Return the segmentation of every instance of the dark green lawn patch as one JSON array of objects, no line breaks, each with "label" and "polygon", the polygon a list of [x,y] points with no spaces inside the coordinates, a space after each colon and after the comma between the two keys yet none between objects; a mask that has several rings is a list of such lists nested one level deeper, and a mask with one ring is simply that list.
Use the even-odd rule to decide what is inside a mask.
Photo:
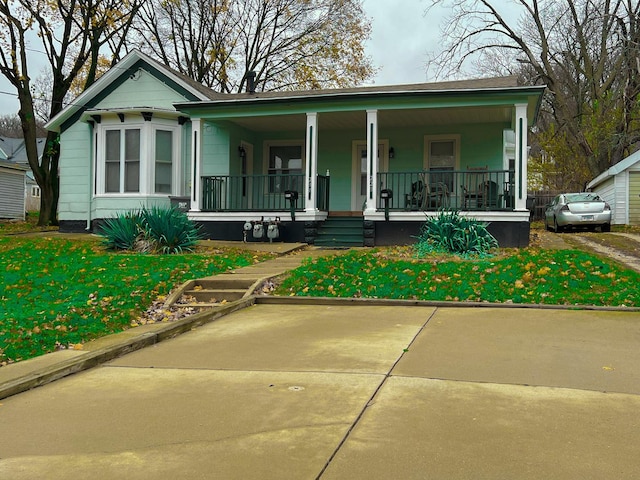
[{"label": "dark green lawn patch", "polygon": [[39,227],[37,224],[39,216],[37,212],[29,212],[26,217],[25,221],[13,220],[0,220],[0,235],[9,235],[27,233],[59,230],[58,227],[49,226],[43,227]]},{"label": "dark green lawn patch", "polygon": [[265,255],[239,250],[229,249],[178,255],[162,255],[107,253],[95,240],[70,240],[53,238],[0,237],[0,273],[2,280],[0,287],[0,363],[16,361],[53,351],[57,344],[79,344],[88,340],[126,329],[158,296],[167,294],[171,288],[189,279],[212,275],[230,269],[248,265],[264,259]]},{"label": "dark green lawn patch", "polygon": [[556,250],[522,249],[491,259],[467,260],[444,260],[440,257],[431,261],[389,258],[381,251],[353,252],[340,256],[320,258],[306,264],[290,273],[274,293],[281,295],[314,296],[355,298],[359,297],[443,301],[463,301],[561,305],[640,306],[640,274],[620,267],[599,257],[577,250]]}]

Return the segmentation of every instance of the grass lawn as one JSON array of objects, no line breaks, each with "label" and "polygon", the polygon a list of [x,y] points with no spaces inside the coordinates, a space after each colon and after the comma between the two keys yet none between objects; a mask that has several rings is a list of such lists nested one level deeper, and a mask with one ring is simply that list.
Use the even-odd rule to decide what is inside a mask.
[{"label": "grass lawn", "polygon": [[279,295],[302,296],[386,298],[443,301],[463,301],[529,304],[621,306],[640,307],[640,274],[623,268],[614,263],[580,250],[548,250],[537,248],[503,251],[498,257],[487,259],[465,260],[439,256],[418,260],[411,257],[408,249],[352,251],[342,256],[321,258],[302,266],[285,277],[274,293]]},{"label": "grass lawn", "polygon": [[192,278],[207,276],[230,269],[251,264],[264,259],[264,255],[233,249],[176,255],[123,254],[106,252],[94,238],[68,240],[62,238],[44,237],[0,236],[0,272],[3,280],[0,286],[0,364],[29,358],[55,350],[57,343],[64,345],[79,344],[104,335],[124,330],[159,296],[167,294],[172,287]]}]

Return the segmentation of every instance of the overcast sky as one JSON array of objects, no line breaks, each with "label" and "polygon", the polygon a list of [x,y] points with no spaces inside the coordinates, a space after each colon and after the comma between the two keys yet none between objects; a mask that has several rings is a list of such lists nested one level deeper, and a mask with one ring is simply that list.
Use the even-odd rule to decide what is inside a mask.
[{"label": "overcast sky", "polygon": [[[379,85],[417,83],[426,82],[425,66],[428,52],[436,50],[440,43],[439,28],[444,16],[443,12],[436,10],[430,11],[428,19],[424,17],[425,0],[402,0],[398,2],[391,2],[387,0],[364,0],[363,4],[366,14],[372,20],[372,35],[366,46],[367,53],[379,70],[372,83]],[[18,104],[13,87],[0,75],[0,104],[0,115],[15,114],[18,108]],[[39,72],[31,71],[32,79],[37,77]],[[41,54],[31,52],[36,56]]]},{"label": "overcast sky", "polygon": [[372,20],[372,30],[371,37],[367,44],[367,52],[379,70],[373,82],[377,85],[385,85],[427,82],[426,73],[427,53],[436,49],[439,44],[439,36],[440,24],[444,16],[442,10],[431,10],[427,21],[424,15],[426,4],[425,0],[402,0],[396,3],[385,0],[364,0],[363,4],[366,14]]}]

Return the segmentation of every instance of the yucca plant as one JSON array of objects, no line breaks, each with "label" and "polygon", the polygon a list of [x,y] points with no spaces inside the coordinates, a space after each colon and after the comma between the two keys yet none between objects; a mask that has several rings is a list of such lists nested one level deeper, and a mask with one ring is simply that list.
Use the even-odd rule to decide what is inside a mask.
[{"label": "yucca plant", "polygon": [[464,256],[485,256],[490,254],[491,250],[498,247],[498,242],[487,230],[487,224],[472,218],[462,217],[457,210],[441,210],[436,217],[428,218],[421,228],[415,248],[417,256],[423,256],[434,252],[458,254]]},{"label": "yucca plant", "polygon": [[136,244],[144,233],[143,229],[141,228],[142,218],[139,211],[129,211],[127,212],[118,212],[114,218],[105,219],[99,230],[98,234],[103,237],[103,244],[107,249],[124,250],[135,250]]},{"label": "yucca plant", "polygon": [[114,218],[106,219],[99,233],[104,238],[103,243],[108,249],[129,250],[133,251],[169,254],[182,252],[193,248],[201,237],[199,230],[195,223],[188,219],[185,213],[174,207],[169,208],[156,206],[148,208],[144,207],[139,210],[119,213]]},{"label": "yucca plant", "polygon": [[174,253],[180,253],[186,250],[192,250],[201,236],[199,229],[194,222],[189,219],[186,214],[175,207],[170,208],[154,206],[149,208],[142,208],[141,213],[145,234],[147,238],[154,243],[155,250],[163,254]]}]

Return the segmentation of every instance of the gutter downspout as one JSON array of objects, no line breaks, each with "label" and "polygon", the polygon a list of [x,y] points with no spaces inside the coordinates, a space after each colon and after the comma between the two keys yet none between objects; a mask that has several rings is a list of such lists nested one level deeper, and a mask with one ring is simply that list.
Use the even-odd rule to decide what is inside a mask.
[{"label": "gutter downspout", "polygon": [[89,170],[88,195],[88,210],[87,225],[85,229],[87,232],[91,232],[92,229],[91,225],[92,219],[92,208],[93,186],[95,181],[94,174],[94,165],[96,158],[96,150],[97,142],[95,138],[94,122],[89,120],[90,138],[90,151],[93,153],[90,158]]}]

